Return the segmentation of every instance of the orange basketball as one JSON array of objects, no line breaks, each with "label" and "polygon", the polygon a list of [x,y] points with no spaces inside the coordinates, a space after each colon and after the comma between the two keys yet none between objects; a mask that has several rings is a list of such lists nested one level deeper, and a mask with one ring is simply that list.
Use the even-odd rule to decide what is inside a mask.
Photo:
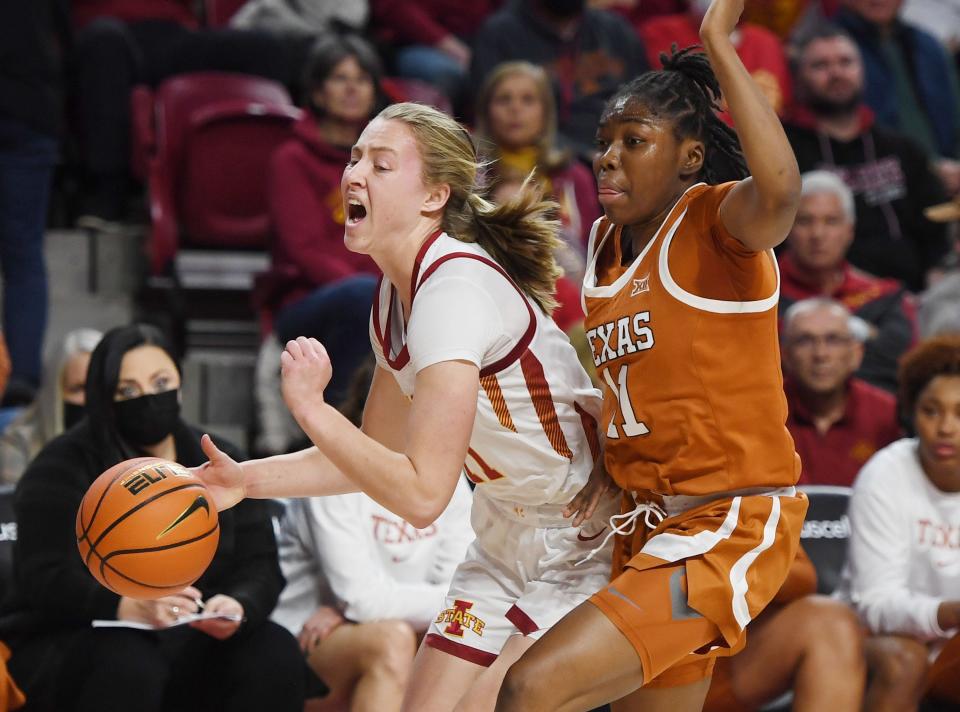
[{"label": "orange basketball", "polygon": [[158,598],[176,592],[193,583],[202,575],[214,556],[219,540],[219,528],[217,511],[203,483],[182,466],[174,462],[152,457],[142,457],[121,462],[100,475],[88,489],[77,513],[76,534],[80,554],[92,574],[106,587],[123,596],[144,599]]}]

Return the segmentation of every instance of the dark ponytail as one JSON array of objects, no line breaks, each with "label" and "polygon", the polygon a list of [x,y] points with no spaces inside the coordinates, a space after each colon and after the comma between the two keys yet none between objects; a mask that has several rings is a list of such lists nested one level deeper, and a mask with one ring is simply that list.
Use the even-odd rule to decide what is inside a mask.
[{"label": "dark ponytail", "polygon": [[743,179],[749,174],[736,132],[719,118],[721,89],[707,57],[697,45],[679,51],[674,43],[670,55],[661,52],[662,71],[649,71],[621,88],[608,104],[605,113],[626,100],[631,100],[641,103],[656,115],[668,118],[674,123],[677,139],[694,138],[703,142],[706,150],[701,178],[709,184],[714,184]]}]

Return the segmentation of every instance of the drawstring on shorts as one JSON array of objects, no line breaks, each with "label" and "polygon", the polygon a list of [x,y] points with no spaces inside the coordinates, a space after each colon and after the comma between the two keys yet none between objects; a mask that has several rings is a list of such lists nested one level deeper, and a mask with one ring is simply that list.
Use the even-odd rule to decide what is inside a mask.
[{"label": "drawstring on shorts", "polygon": [[[636,522],[642,513],[644,517],[644,524],[650,529],[656,528],[667,516],[665,510],[658,504],[651,502],[641,502],[635,508],[628,512],[613,515],[609,518],[610,530],[599,545],[595,548],[584,558],[577,562],[575,566],[585,563],[593,558],[598,552],[602,550],[612,536],[619,534],[627,536],[633,534],[636,528]],[[618,524],[618,520],[624,520]]]}]

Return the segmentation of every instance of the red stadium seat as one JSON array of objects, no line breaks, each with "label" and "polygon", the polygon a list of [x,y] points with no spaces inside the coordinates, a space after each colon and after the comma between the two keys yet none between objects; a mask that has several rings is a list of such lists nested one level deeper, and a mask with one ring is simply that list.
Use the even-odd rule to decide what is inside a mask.
[{"label": "red stadium seat", "polygon": [[432,106],[452,116],[452,106],[448,97],[442,92],[430,84],[419,80],[393,77],[384,77],[381,81],[383,91],[393,103],[406,102],[416,102]]},{"label": "red stadium seat", "polygon": [[245,4],[246,0],[203,0],[203,7],[206,27],[217,28],[226,26],[234,14]]},{"label": "red stadium seat", "polygon": [[265,176],[270,155],[276,147],[290,136],[292,124],[300,117],[300,110],[293,106],[286,90],[274,81],[244,75],[220,73],[198,73],[174,77],[161,84],[154,95],[152,134],[145,128],[147,145],[154,145],[148,164],[148,183],[152,226],[148,243],[152,274],[165,273],[179,247],[245,249],[266,247],[270,224],[266,201]]}]

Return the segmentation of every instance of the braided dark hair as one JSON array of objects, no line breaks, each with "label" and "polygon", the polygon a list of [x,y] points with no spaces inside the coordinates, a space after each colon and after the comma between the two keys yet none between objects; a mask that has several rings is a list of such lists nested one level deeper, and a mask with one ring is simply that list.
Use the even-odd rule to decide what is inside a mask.
[{"label": "braided dark hair", "polygon": [[691,46],[679,51],[674,43],[669,56],[661,52],[662,71],[649,71],[624,85],[608,103],[604,113],[604,118],[629,101],[640,103],[656,116],[670,119],[674,123],[676,139],[693,138],[702,141],[705,147],[705,156],[701,177],[708,185],[743,179],[749,174],[737,135],[718,115],[721,90],[708,59],[699,46]]}]

